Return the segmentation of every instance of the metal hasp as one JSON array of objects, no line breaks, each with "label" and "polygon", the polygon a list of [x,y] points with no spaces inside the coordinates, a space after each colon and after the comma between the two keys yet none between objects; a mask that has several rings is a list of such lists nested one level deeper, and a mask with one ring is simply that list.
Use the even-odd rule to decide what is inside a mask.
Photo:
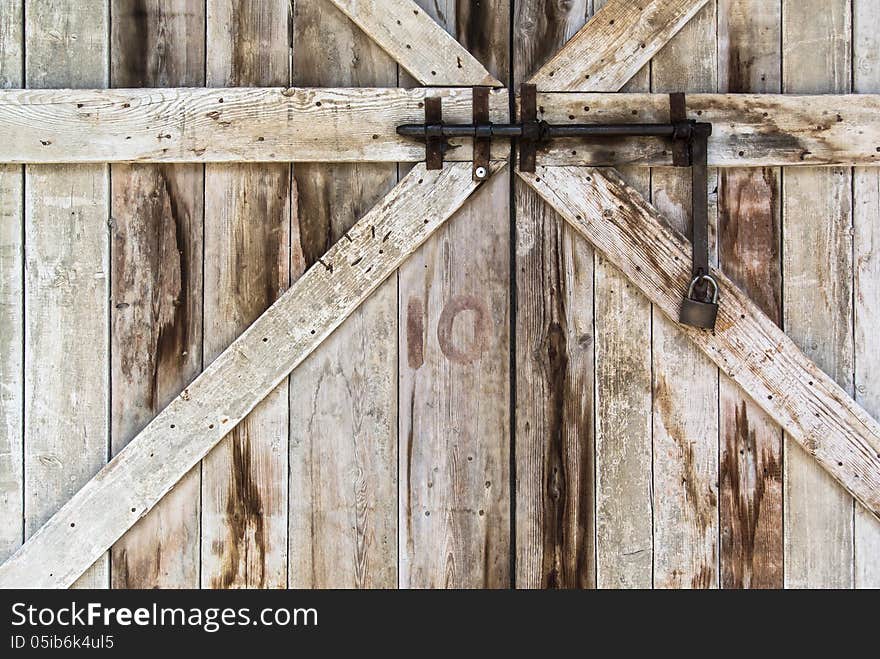
[{"label": "metal hasp", "polygon": [[552,124],[538,119],[537,94],[535,85],[523,84],[520,89],[520,123],[492,123],[489,119],[489,90],[483,86],[473,88],[473,122],[469,124],[443,123],[440,98],[428,98],[425,102],[425,124],[402,124],[395,129],[399,135],[426,141],[426,169],[442,169],[447,138],[474,138],[473,178],[481,181],[488,175],[491,140],[497,138],[514,139],[518,142],[520,171],[535,172],[538,147],[549,140],[561,138],[593,138],[650,137],[672,139],[673,166],[690,167],[692,176],[692,236],[693,254],[692,276],[679,315],[680,323],[704,329],[714,329],[718,308],[719,285],[710,275],[708,233],[708,139],[712,131],[712,124],[687,119],[684,94],[670,94],[670,119],[668,123],[575,124]]},{"label": "metal hasp", "polygon": [[711,124],[688,120],[686,114],[685,95],[681,93],[670,94],[670,118],[677,131],[673,138],[673,165],[679,167],[690,167],[692,183],[692,268],[691,279],[679,313],[679,322],[690,326],[709,330],[714,329],[717,317],[719,289],[717,281],[710,274],[708,199],[708,139],[712,131]]}]

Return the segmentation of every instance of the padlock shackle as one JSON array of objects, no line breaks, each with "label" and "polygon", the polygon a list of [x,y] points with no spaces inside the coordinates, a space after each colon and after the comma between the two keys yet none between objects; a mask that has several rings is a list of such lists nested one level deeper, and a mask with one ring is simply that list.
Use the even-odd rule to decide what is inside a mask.
[{"label": "padlock shackle", "polygon": [[717,281],[710,275],[704,273],[693,278],[689,286],[687,296],[689,299],[693,299],[694,290],[699,282],[706,281],[711,284],[713,292],[712,295],[712,303],[717,305],[719,294],[719,287]]}]

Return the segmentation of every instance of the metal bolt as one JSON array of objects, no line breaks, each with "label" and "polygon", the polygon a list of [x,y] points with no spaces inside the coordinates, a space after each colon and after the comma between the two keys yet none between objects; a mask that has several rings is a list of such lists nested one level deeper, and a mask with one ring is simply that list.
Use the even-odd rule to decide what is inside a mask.
[{"label": "metal bolt", "polygon": [[477,179],[482,179],[486,178],[487,174],[487,170],[484,166],[480,166],[475,169],[474,174]]}]

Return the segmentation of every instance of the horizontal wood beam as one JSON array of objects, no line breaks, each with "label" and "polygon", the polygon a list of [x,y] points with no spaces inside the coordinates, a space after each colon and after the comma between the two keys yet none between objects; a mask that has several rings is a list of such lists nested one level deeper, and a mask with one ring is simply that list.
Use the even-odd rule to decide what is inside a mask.
[{"label": "horizontal wood beam", "polygon": [[[679,327],[693,342],[769,414],[777,423],[847,490],[874,515],[880,517],[880,425],[812,361],[722,272],[712,271],[720,285],[721,303],[715,331]],[[682,298],[690,279],[691,253],[690,243],[667,225],[661,214],[614,172],[572,167],[539,167],[535,174],[518,174],[669,317],[677,321]]]},{"label": "horizontal wood beam", "polygon": [[502,83],[496,79],[451,35],[438,24],[412,0],[330,0],[408,72],[424,85],[501,87]]},{"label": "horizontal wood beam", "polygon": [[[353,162],[366,161],[415,162],[425,159],[424,144],[396,135],[398,124],[423,122],[425,96],[442,96],[444,120],[449,123],[469,123],[472,116],[470,89],[267,88],[175,89],[49,90],[0,90],[0,162],[23,163],[90,162],[180,162],[295,161]],[[688,117],[714,124],[709,146],[710,165],[718,167],[855,165],[880,166],[880,95],[815,95],[688,94]],[[551,123],[589,123],[668,122],[668,95],[539,92],[539,117]],[[671,149],[668,141],[654,138],[558,139],[540,148],[538,162],[547,165],[671,165]],[[507,122],[507,90],[493,90],[490,95],[490,115],[493,122]],[[446,161],[469,161],[472,157],[472,139],[451,138]],[[492,159],[504,159],[510,154],[508,140],[498,139],[492,142]]]},{"label": "horizontal wood beam", "polygon": [[[760,167],[779,166],[880,165],[880,95],[861,95],[687,94],[686,99],[688,118],[712,123],[713,131],[709,141],[709,165],[719,167]],[[669,121],[669,95],[663,94],[545,93],[538,93],[539,118],[552,123],[648,123]],[[654,138],[606,139],[602,140],[555,140],[539,151],[538,163],[546,165],[622,165],[663,166],[672,164],[671,141]]]},{"label": "horizontal wood beam", "polygon": [[[353,162],[366,161],[417,162],[425,159],[424,144],[398,136],[395,131],[398,124],[424,122],[424,99],[431,95],[443,98],[443,117],[446,122],[470,122],[472,118],[472,90],[444,88],[228,88],[224,89],[176,88],[168,89],[30,90],[0,90],[0,162],[15,163],[135,162]],[[493,122],[508,120],[507,90],[493,90],[490,94],[490,116]],[[472,139],[452,139],[444,158],[448,161],[466,161],[472,159]],[[510,152],[507,141],[495,141],[491,157],[502,160]]]},{"label": "horizontal wood beam", "polygon": [[541,90],[603,92],[619,90],[634,75],[709,1],[707,0],[610,0],[529,80]]},{"label": "horizontal wood beam", "polygon": [[471,166],[455,162],[438,171],[427,171],[419,164],[312,267],[111,461],[71,499],[0,568],[0,587],[52,588],[67,587],[164,496],[193,467],[371,294],[385,279],[464,203],[479,184],[472,180]]}]

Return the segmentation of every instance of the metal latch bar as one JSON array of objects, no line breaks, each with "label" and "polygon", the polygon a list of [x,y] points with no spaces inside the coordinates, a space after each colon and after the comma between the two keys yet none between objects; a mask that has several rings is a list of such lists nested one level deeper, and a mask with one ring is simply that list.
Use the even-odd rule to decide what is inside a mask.
[{"label": "metal latch bar", "polygon": [[714,328],[717,311],[718,286],[710,274],[708,234],[708,139],[712,131],[711,124],[687,119],[686,96],[680,93],[670,94],[670,120],[666,123],[633,123],[551,124],[537,118],[537,93],[534,85],[522,84],[520,95],[520,123],[491,123],[489,116],[489,90],[484,87],[473,88],[473,121],[469,124],[443,123],[440,98],[428,98],[425,102],[425,124],[402,124],[396,128],[398,135],[424,140],[426,144],[426,164],[428,169],[441,169],[448,138],[473,138],[473,176],[476,181],[488,177],[491,140],[496,138],[517,139],[521,172],[535,172],[538,146],[552,139],[563,138],[651,137],[670,138],[673,144],[672,153],[674,166],[691,168],[692,186],[693,251],[692,276],[679,320],[692,326],[710,329]]}]

